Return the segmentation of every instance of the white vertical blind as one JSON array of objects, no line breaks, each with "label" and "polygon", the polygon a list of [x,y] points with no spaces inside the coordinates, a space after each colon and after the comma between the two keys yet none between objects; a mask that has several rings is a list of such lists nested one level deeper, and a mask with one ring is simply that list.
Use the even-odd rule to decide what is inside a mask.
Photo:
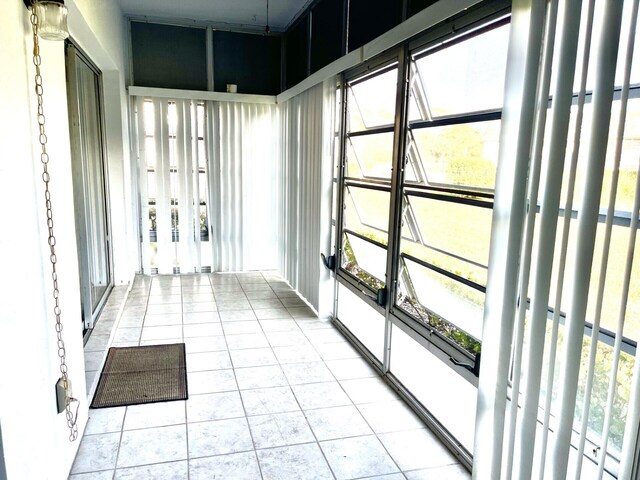
[{"label": "white vertical blind", "polygon": [[321,300],[322,283],[328,280],[328,274],[322,266],[320,253],[330,254],[330,228],[325,228],[329,225],[332,194],[332,158],[334,135],[335,101],[336,87],[335,80],[329,80],[300,94],[281,105],[282,125],[282,162],[281,169],[283,173],[280,207],[283,215],[279,225],[281,242],[280,247],[280,269],[284,278],[319,312],[326,308]]},{"label": "white vertical blind", "polygon": [[[632,278],[639,261],[634,257],[640,205],[640,159],[633,145],[637,119],[627,115],[638,11],[638,0],[571,0],[542,2],[514,0],[492,235],[479,388],[474,463],[474,479],[601,478],[608,474],[628,479],[637,474],[638,423],[640,419],[640,368],[628,351],[636,346],[624,336],[637,331],[638,315],[629,305]],[[635,173],[633,206],[629,213],[618,210],[629,203],[629,186],[619,193],[621,158],[624,154],[626,180]],[[626,264],[614,259],[611,252],[622,247],[626,252]],[[603,308],[606,291],[610,298]]]},{"label": "white vertical blind", "polygon": [[210,220],[213,236],[211,244],[214,271],[231,271],[275,269],[277,265],[278,223],[278,212],[277,195],[280,173],[278,169],[279,124],[277,107],[273,105],[207,101],[206,106],[206,141],[210,166],[209,170]]},{"label": "white vertical blind", "polygon": [[[196,247],[199,242],[200,230],[198,179],[198,162],[196,112],[196,103],[188,100],[146,99],[142,97],[136,97],[139,170],[140,174],[142,265],[143,273],[152,273],[155,267],[160,274],[173,273],[176,267],[183,273],[201,271],[200,258]],[[149,238],[150,232],[154,231],[150,216],[150,209],[155,209],[155,242]]]}]

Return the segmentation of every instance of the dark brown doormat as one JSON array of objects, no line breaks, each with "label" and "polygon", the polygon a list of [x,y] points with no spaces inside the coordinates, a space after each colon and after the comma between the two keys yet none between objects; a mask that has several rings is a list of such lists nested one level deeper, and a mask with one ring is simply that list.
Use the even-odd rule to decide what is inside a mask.
[{"label": "dark brown doormat", "polygon": [[99,381],[91,406],[93,408],[102,408],[188,399],[185,351],[185,343],[134,347],[110,348]]}]

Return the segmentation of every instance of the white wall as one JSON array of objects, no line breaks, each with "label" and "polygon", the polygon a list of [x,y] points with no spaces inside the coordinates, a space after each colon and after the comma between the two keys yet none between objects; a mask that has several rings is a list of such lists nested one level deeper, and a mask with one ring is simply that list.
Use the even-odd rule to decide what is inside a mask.
[{"label": "white wall", "polygon": [[[0,412],[2,454],[8,479],[65,479],[80,441],[70,444],[64,415],[57,415],[54,386],[59,374],[51,295],[43,195],[40,174],[41,167],[36,149],[35,106],[32,91],[34,70],[30,57],[31,41],[29,17],[22,0],[4,0],[0,37],[0,195],[3,214],[0,233]],[[58,255],[58,270],[68,363],[75,396],[81,399],[79,429],[82,434],[87,415],[77,255],[74,219],[63,43],[42,42],[43,76],[52,183],[51,187]],[[118,73],[124,63],[124,23],[116,1],[68,0],[71,33],[85,51],[105,72],[105,96],[109,101],[106,115],[111,194],[116,209],[124,210],[128,156],[125,101],[124,76]],[[127,250],[127,223],[114,216],[114,248],[117,281],[127,281],[131,272]]]}]

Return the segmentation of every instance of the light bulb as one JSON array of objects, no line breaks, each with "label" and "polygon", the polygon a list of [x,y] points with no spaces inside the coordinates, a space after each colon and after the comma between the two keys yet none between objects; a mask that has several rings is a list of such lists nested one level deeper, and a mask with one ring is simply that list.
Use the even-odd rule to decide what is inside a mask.
[{"label": "light bulb", "polygon": [[69,35],[67,24],[67,8],[64,4],[57,1],[44,0],[40,0],[35,2],[34,6],[36,14],[38,18],[38,33],[40,37],[46,40],[65,40]]}]

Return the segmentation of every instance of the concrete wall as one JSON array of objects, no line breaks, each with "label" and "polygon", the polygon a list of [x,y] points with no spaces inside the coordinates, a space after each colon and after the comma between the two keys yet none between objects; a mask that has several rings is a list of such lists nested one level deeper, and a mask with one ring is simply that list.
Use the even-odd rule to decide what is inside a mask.
[{"label": "concrete wall", "polygon": [[[79,444],[69,442],[65,416],[57,414],[54,387],[59,374],[50,279],[41,169],[37,144],[33,82],[34,67],[31,62],[31,29],[28,12],[21,0],[4,0],[0,32],[0,191],[0,203],[3,213],[0,225],[0,388],[1,454],[8,479],[63,479],[67,476]],[[77,255],[74,218],[63,43],[42,41],[42,67],[52,183],[51,187],[58,255],[58,268],[68,365],[75,396],[80,399],[79,430],[81,435],[87,416]],[[116,0],[67,0],[71,36],[105,73],[106,120],[110,191],[112,204],[115,277],[117,283],[127,282],[133,273],[128,252],[128,223],[122,212],[126,211],[129,160],[124,69],[124,22]]]}]

